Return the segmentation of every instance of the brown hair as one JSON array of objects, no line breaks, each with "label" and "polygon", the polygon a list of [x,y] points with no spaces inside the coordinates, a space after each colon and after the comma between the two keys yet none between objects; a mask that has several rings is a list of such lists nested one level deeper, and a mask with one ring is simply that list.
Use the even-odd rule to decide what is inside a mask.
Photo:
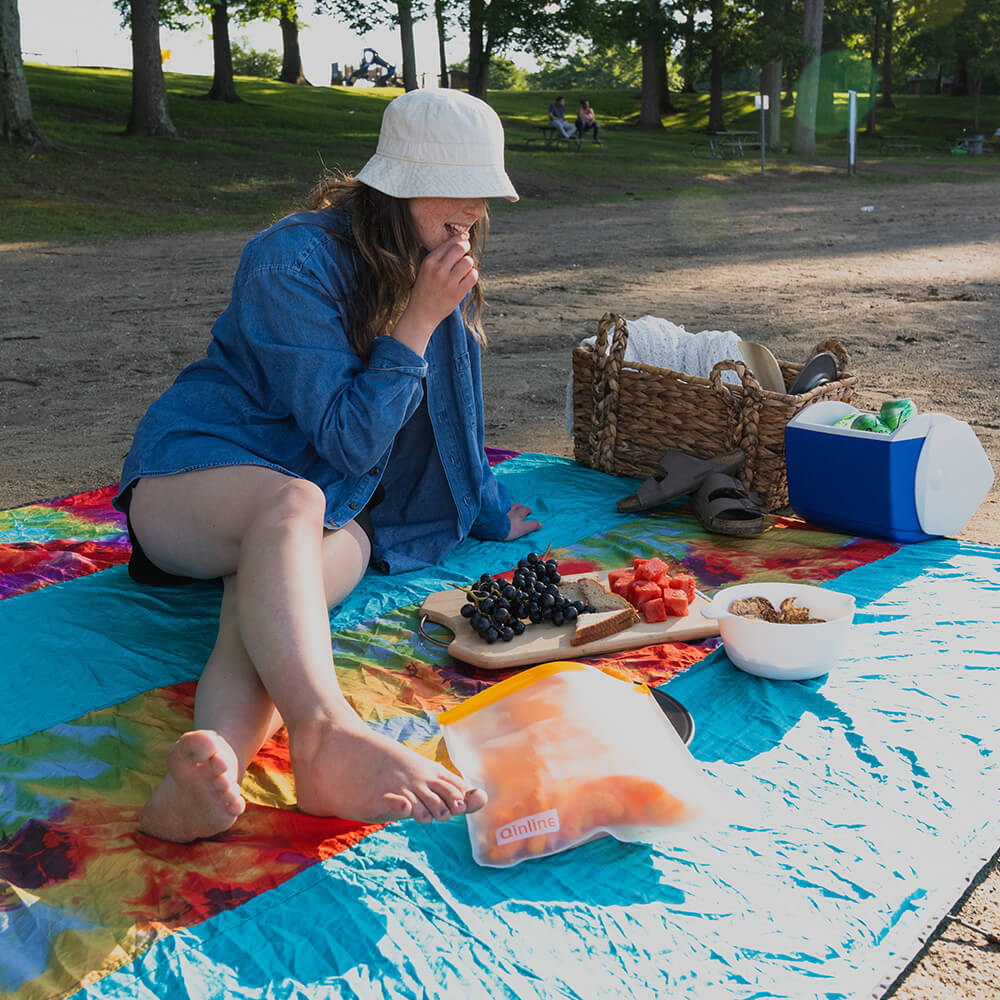
[{"label": "brown hair", "polygon": [[[307,208],[318,209],[330,207],[346,209],[350,217],[354,248],[359,256],[357,293],[348,305],[347,337],[361,359],[368,360],[375,337],[390,333],[406,307],[424,251],[412,224],[407,201],[383,193],[343,173],[331,172],[322,177],[307,198]],[[481,345],[486,343],[480,315],[485,301],[478,281],[463,306],[463,319]],[[488,228],[488,216],[476,222],[469,231],[472,257],[478,269],[482,259]]]}]

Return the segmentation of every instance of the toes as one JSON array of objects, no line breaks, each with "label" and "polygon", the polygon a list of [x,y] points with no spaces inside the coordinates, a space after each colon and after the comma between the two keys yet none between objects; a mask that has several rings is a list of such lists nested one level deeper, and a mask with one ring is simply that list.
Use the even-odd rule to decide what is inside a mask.
[{"label": "toes", "polygon": [[220,793],[224,793],[233,788],[233,783],[225,774],[217,774],[211,781],[211,787]]},{"label": "toes", "polygon": [[174,745],[177,751],[190,761],[197,764],[204,764],[217,755],[217,747],[216,742],[213,738],[214,734],[206,730],[194,730],[181,735]]},{"label": "toes", "polygon": [[409,798],[402,795],[389,793],[385,797],[388,815],[394,815],[401,819],[411,817],[413,805]]},{"label": "toes", "polygon": [[223,801],[225,811],[229,814],[235,816],[241,815],[245,810],[246,804],[242,797],[230,796]]},{"label": "toes", "polygon": [[468,791],[465,796],[465,804],[468,812],[475,812],[481,809],[486,805],[487,799],[486,792],[481,789],[475,788]]},{"label": "toes", "polygon": [[454,803],[462,801],[461,794],[452,785],[442,783],[437,785],[429,783],[429,784],[417,786],[417,793],[426,808],[435,819],[442,822],[450,819],[455,814]]},{"label": "toes", "polygon": [[451,815],[460,814],[466,812],[465,788],[456,777],[448,773],[437,779],[428,782],[428,787],[433,794],[444,803],[448,813],[440,817],[446,819]]},{"label": "toes", "polygon": [[228,769],[228,765],[217,753],[213,753],[204,763],[207,769],[212,773],[216,775],[224,775]]},{"label": "toes", "polygon": [[431,813],[419,799],[414,798],[412,805],[412,810],[411,815],[413,819],[422,824],[432,823],[433,817]]},{"label": "toes", "polygon": [[438,820],[448,820],[452,814],[446,800],[427,784],[418,786],[415,790],[418,799],[426,809],[431,817]]}]

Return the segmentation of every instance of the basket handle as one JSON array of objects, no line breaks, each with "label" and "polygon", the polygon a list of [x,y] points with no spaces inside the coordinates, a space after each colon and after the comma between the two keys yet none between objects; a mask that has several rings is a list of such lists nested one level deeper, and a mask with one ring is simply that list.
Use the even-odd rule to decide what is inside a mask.
[{"label": "basket handle", "polygon": [[829,352],[834,356],[837,364],[838,374],[842,375],[848,371],[850,366],[850,357],[848,352],[844,346],[838,341],[830,339],[819,343],[815,348],[814,353]]},{"label": "basket handle", "polygon": [[761,388],[759,383],[752,371],[743,361],[723,360],[714,365],[709,377],[712,387],[724,400],[731,408],[737,405],[729,386],[722,381],[722,372],[731,370],[736,372],[743,386],[744,394],[748,393],[755,396],[762,403]]},{"label": "basket handle", "polygon": [[[741,482],[748,487],[756,474],[759,454],[760,419],[764,401],[760,385],[754,374],[743,361],[724,360],[715,364],[710,374],[710,382],[713,389],[725,402],[730,413],[727,429],[726,449],[739,447],[747,458],[737,474]],[[735,371],[740,379],[743,387],[742,399],[738,402],[730,386],[722,381],[722,373],[728,370]]]},{"label": "basket handle", "polygon": [[[590,459],[592,467],[612,474],[614,465],[614,454],[617,432],[617,405],[620,389],[620,374],[628,338],[627,322],[619,315],[607,312],[599,322],[595,344],[595,355],[596,369],[593,381],[593,410],[589,440]],[[608,330],[614,328],[610,351],[608,351]]]}]

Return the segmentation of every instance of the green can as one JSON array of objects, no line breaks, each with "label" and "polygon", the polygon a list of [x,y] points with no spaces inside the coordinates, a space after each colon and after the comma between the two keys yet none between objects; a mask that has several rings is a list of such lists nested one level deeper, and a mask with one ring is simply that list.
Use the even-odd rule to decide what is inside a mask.
[{"label": "green can", "polygon": [[911,399],[898,399],[883,403],[880,409],[879,417],[891,432],[913,417],[916,413],[916,407]]},{"label": "green can", "polygon": [[857,415],[850,425],[852,429],[883,434],[887,434],[891,431],[880,418],[877,414],[864,412]]}]

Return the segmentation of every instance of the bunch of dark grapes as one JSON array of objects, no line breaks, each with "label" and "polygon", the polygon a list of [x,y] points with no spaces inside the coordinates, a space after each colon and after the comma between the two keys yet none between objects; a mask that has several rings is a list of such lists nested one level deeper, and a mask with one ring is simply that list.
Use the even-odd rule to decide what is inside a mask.
[{"label": "bunch of dark grapes", "polygon": [[595,609],[581,601],[569,601],[559,590],[558,585],[561,580],[557,560],[544,558],[531,552],[519,561],[510,581],[484,573],[466,593],[468,602],[461,607],[461,615],[468,619],[472,627],[487,643],[506,642],[523,633],[527,625],[548,621],[558,626],[575,621],[579,614]]}]

